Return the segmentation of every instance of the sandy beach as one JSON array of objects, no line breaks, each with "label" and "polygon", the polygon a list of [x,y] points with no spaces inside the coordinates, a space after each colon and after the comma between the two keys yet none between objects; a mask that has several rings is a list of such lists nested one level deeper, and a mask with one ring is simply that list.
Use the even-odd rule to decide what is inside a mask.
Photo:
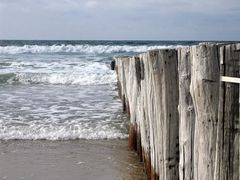
[{"label": "sandy beach", "polygon": [[135,153],[128,150],[127,145],[127,140],[88,140],[60,141],[47,141],[43,140],[33,141],[16,141],[13,140],[9,141],[0,141],[0,179],[16,180],[20,179],[31,180],[92,180],[96,179],[101,180],[121,180],[119,179],[128,180],[141,180],[146,179],[143,169],[143,165],[139,162],[139,158]]}]

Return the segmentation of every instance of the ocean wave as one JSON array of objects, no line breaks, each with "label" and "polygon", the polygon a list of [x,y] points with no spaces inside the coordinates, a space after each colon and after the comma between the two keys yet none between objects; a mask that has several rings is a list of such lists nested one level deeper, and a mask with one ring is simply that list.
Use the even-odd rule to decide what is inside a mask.
[{"label": "ocean wave", "polygon": [[171,48],[181,47],[181,45],[175,46],[172,45],[168,46],[163,46],[165,45],[159,46],[158,45],[152,46],[142,45],[138,46],[122,45],[123,46],[117,45],[54,45],[50,46],[30,45],[25,45],[23,46],[0,46],[0,54],[19,54],[28,53],[32,54],[51,53],[73,53],[94,54],[115,53],[134,52],[138,52],[136,53],[144,52],[144,51],[156,49]]},{"label": "ocean wave", "polygon": [[54,84],[75,85],[97,85],[110,84],[116,82],[116,79],[115,74],[87,74],[67,73],[8,73],[6,74],[1,74],[0,77],[0,84]]},{"label": "ocean wave", "polygon": [[9,140],[11,139],[18,140],[22,139],[27,140],[36,140],[40,139],[49,140],[91,139],[105,139],[128,138],[128,120],[126,116],[121,113],[121,102],[115,98],[117,94],[111,87],[101,86],[88,86],[84,87],[74,86],[15,86],[14,89],[11,85],[4,88],[0,88],[0,98],[2,103],[0,105],[0,140]]},{"label": "ocean wave", "polygon": [[[111,84],[116,82],[116,75],[114,71],[111,71],[109,67],[104,63],[92,62],[84,63],[80,63],[73,66],[67,65],[62,63],[62,64],[55,63],[50,65],[46,63],[39,64],[27,62],[19,62],[17,63],[12,63],[11,66],[14,70],[6,70],[4,74],[4,72],[0,73],[0,84],[47,84],[82,85],[96,85]],[[40,66],[44,68],[37,68],[34,66]]]}]

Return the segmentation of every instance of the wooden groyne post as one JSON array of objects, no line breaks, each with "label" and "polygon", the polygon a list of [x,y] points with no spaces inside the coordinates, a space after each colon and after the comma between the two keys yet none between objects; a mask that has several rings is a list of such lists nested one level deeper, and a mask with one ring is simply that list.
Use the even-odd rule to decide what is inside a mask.
[{"label": "wooden groyne post", "polygon": [[119,95],[123,103],[123,108],[128,114],[130,119],[129,142],[129,148],[137,151],[144,162],[148,179],[161,180],[223,180],[227,179],[234,180],[239,180],[240,169],[240,165],[239,161],[240,157],[239,123],[239,81],[240,44],[231,44],[227,45],[219,44],[202,44],[178,49],[169,49],[153,50],[134,57],[123,57],[115,58],[114,64],[118,79],[118,83]]}]

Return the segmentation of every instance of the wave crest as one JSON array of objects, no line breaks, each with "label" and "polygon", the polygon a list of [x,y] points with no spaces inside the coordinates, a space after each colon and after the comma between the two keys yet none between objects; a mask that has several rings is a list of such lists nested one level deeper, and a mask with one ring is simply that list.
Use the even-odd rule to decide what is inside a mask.
[{"label": "wave crest", "polygon": [[[0,74],[0,84],[49,84],[82,85],[96,85],[111,84],[116,82],[116,76],[115,72],[110,70],[110,69],[107,65],[103,63],[99,63],[95,62],[96,63],[91,63],[79,65],[76,65],[76,69],[69,69],[67,68],[62,71],[57,71],[59,70],[52,68],[50,71],[49,69],[39,70],[32,71],[31,69],[26,69],[22,72],[18,72],[10,73],[12,72],[4,73]],[[23,65],[20,63],[20,68]]]},{"label": "wave crest", "polygon": [[54,45],[50,46],[30,45],[25,45],[23,46],[0,46],[0,54],[18,54],[29,53],[33,54],[48,53],[74,53],[95,54],[114,53],[135,52],[143,52],[149,50],[156,49],[171,48],[182,47],[180,46],[156,46],[158,45],[153,46],[149,46],[145,45],[137,46],[121,45],[123,46],[117,45],[114,46],[110,45]]},{"label": "wave crest", "polygon": [[76,85],[95,85],[110,84],[116,81],[116,79],[115,74],[104,74],[100,75],[96,74],[87,75],[87,76],[79,74],[73,73],[15,73],[17,74],[11,73],[7,73],[9,74],[1,74],[0,77],[0,84],[51,84],[55,84]]}]

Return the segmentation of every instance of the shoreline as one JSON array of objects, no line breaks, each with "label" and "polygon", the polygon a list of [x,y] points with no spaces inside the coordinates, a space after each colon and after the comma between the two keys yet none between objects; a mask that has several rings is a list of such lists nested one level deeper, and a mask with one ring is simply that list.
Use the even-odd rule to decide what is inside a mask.
[{"label": "shoreline", "polygon": [[135,179],[145,180],[146,178],[143,168],[143,164],[139,161],[139,158],[135,152],[129,151],[127,145],[128,139],[122,140],[114,139],[116,140],[79,140],[57,141],[38,140],[34,141],[28,140],[18,140],[0,141],[0,179],[19,179],[32,180],[30,179],[39,180],[73,180],[82,179],[86,180],[95,179],[103,180],[126,179],[128,180]]}]

